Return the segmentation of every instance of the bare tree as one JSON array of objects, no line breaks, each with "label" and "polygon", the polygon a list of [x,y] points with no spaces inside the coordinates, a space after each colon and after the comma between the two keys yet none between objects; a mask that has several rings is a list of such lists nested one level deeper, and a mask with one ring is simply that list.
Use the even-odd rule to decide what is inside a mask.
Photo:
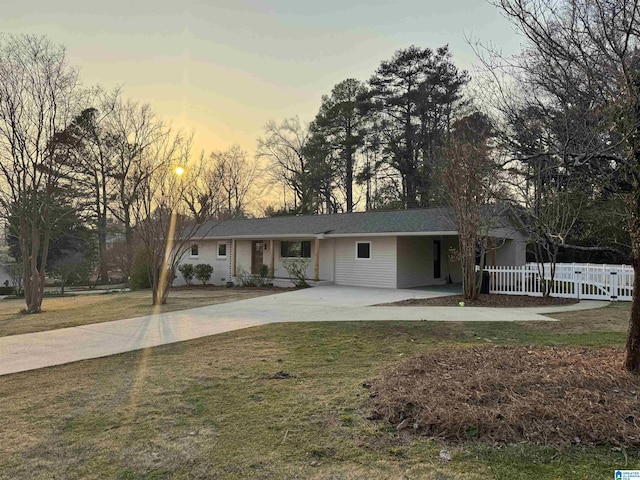
[{"label": "bare tree", "polygon": [[69,179],[73,177],[73,170],[68,161],[67,142],[62,134],[70,123],[77,111],[76,107],[78,79],[77,72],[67,64],[64,49],[43,37],[23,35],[0,37],[0,173],[3,185],[1,203],[7,215],[17,215],[19,219],[17,232],[24,271],[26,313],[37,313],[41,311],[44,292],[45,273],[51,229],[56,220],[53,216],[57,198],[68,194]]},{"label": "bare tree", "polygon": [[293,209],[302,213],[312,213],[317,202],[317,192],[313,191],[309,164],[304,151],[309,139],[309,129],[304,125],[295,117],[284,120],[280,125],[273,121],[269,121],[264,128],[265,136],[257,141],[257,157],[269,161],[269,173],[273,183],[282,185],[293,193],[294,204]]},{"label": "bare tree", "polygon": [[526,39],[525,51],[513,62],[521,80],[525,81],[528,92],[542,106],[554,108],[567,106],[567,98],[582,98],[582,103],[588,106],[583,116],[598,135],[586,136],[570,122],[566,122],[568,134],[563,153],[573,167],[590,171],[595,176],[601,172],[614,173],[614,177],[604,176],[610,187],[621,191],[629,206],[629,217],[635,275],[635,288],[626,347],[625,367],[632,372],[640,374],[640,113],[640,7],[636,1],[615,0],[501,0],[495,3]]},{"label": "bare tree", "polygon": [[[112,171],[112,176],[116,185],[116,204],[110,211],[124,224],[126,240],[130,241],[132,237],[132,219],[131,208],[143,183],[153,174],[153,167],[159,167],[159,164],[149,165],[149,156],[153,156],[157,151],[158,145],[164,145],[170,132],[152,110],[150,104],[141,104],[131,101],[120,101],[110,119],[109,127],[113,137],[114,147],[117,151],[117,158]],[[149,154],[152,149],[156,151]]]},{"label": "bare tree", "polygon": [[135,232],[138,245],[142,248],[149,263],[153,305],[160,305],[166,303],[179,261],[191,246],[192,238],[211,216],[214,191],[206,184],[199,180],[206,175],[206,165],[201,154],[198,160],[189,162],[191,151],[191,138],[185,138],[179,134],[168,134],[149,147],[145,155],[145,167],[147,172],[140,183],[138,193],[131,205],[135,224]]},{"label": "bare tree", "polygon": [[531,241],[533,254],[537,264],[541,282],[541,291],[546,297],[552,293],[559,249],[567,245],[566,240],[574,230],[582,209],[584,193],[572,183],[574,179],[558,169],[551,169],[546,166],[545,157],[538,157],[534,165],[529,164],[519,169],[517,165],[513,165],[507,170],[510,174],[506,183],[509,187],[511,211],[512,217],[521,232]]},{"label": "bare tree", "polygon": [[99,88],[91,90],[88,102],[90,107],[84,109],[74,120],[68,131],[76,144],[75,161],[79,186],[84,189],[87,201],[87,216],[96,229],[100,271],[100,276],[103,281],[108,281],[108,266],[105,258],[109,209],[111,205],[115,186],[112,177],[118,152],[115,140],[117,136],[108,128],[116,109],[119,105],[119,91],[106,92]]},{"label": "bare tree", "polygon": [[207,169],[207,176],[210,186],[217,186],[218,192],[218,205],[214,207],[218,218],[237,218],[245,215],[246,209],[261,193],[263,188],[260,184],[260,178],[263,173],[256,160],[249,159],[246,151],[242,150],[239,145],[233,145],[228,150],[210,153],[210,160],[213,164],[213,168]]},{"label": "bare tree", "polygon": [[448,191],[449,201],[454,213],[458,232],[459,246],[457,253],[462,267],[464,297],[468,299],[476,299],[480,292],[479,276],[476,270],[476,260],[478,253],[480,258],[479,272],[483,272],[485,253],[489,242],[487,218],[485,208],[494,195],[492,187],[495,181],[496,167],[492,159],[489,145],[490,125],[486,117],[479,112],[465,117],[454,123],[454,130],[446,151],[448,162],[444,169],[444,180]]},{"label": "bare tree", "polygon": [[123,224],[128,255],[131,259],[133,240],[133,228],[135,221],[133,209],[135,204],[156,168],[161,168],[165,159],[158,158],[158,151],[159,145],[166,145],[171,134],[170,130],[154,113],[149,104],[141,104],[136,102],[119,100],[115,106],[113,113],[107,117],[105,128],[110,132],[111,146],[115,152],[115,156],[110,174],[113,192],[113,201],[109,202],[109,212]]}]

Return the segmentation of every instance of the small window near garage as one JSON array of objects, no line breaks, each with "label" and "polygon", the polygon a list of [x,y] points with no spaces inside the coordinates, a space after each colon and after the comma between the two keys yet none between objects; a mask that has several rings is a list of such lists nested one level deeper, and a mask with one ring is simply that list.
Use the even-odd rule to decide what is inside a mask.
[{"label": "small window near garage", "polygon": [[280,245],[280,254],[281,258],[311,258],[311,241],[282,241]]},{"label": "small window near garage", "polygon": [[220,258],[226,258],[227,256],[227,243],[225,242],[218,242],[217,247],[217,257]]},{"label": "small window near garage", "polygon": [[357,242],[356,245],[356,258],[359,259],[370,259],[371,257],[371,243],[369,242]]},{"label": "small window near garage", "polygon": [[190,257],[193,258],[197,258],[199,255],[199,248],[198,244],[193,244],[191,247],[190,253]]}]

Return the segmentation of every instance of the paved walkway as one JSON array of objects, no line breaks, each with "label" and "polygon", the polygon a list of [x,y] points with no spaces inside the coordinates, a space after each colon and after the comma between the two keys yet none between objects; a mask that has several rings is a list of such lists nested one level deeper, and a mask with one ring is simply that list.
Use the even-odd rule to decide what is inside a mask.
[{"label": "paved walkway", "polygon": [[521,321],[552,320],[543,313],[603,307],[608,302],[588,302],[562,307],[543,307],[514,309],[458,307],[378,307],[372,305],[412,298],[425,298],[445,295],[447,293],[416,290],[397,290],[354,287],[324,286],[228,303],[116,321],[0,338],[0,375],[35,369],[126,352],[134,350],[193,339],[249,327],[279,322],[418,320],[445,321]]}]

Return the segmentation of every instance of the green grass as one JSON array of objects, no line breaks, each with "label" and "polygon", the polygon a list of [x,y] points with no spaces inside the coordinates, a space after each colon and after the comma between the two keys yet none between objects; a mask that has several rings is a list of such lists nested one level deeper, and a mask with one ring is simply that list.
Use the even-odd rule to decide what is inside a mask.
[{"label": "green grass", "polygon": [[[561,314],[561,322],[519,323],[349,322],[274,324],[202,339],[0,378],[0,414],[5,420],[0,426],[0,479],[87,478],[141,479],[194,478],[255,479],[287,478],[316,479],[406,478],[411,479],[591,479],[612,478],[614,468],[640,468],[637,451],[617,451],[607,447],[590,448],[575,446],[560,450],[523,444],[499,448],[483,445],[445,446],[454,457],[446,466],[439,460],[440,442],[397,432],[387,424],[366,420],[373,403],[362,383],[382,374],[404,358],[440,348],[455,350],[472,344],[567,345],[613,346],[622,348],[625,337],[627,306],[614,306],[573,315]],[[296,378],[274,380],[267,377],[283,369]]]}]

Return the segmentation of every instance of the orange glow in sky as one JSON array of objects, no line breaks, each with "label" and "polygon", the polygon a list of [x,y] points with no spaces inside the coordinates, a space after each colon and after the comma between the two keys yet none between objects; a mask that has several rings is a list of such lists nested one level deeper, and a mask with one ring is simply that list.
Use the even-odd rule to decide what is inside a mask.
[{"label": "orange glow in sky", "polygon": [[252,154],[265,122],[296,115],[308,123],[315,116],[323,94],[327,94],[335,84],[349,77],[367,80],[382,60],[390,58],[396,50],[413,44],[434,48],[449,43],[456,63],[462,68],[471,69],[476,59],[464,37],[473,37],[507,48],[519,46],[508,24],[490,4],[480,0],[336,1],[313,2],[280,0],[189,0],[181,1],[149,0],[111,0],[107,2],[82,2],[75,0],[3,0],[0,18],[0,32],[42,34],[67,47],[69,62],[80,67],[83,81],[86,85],[100,84],[108,88],[122,86],[124,96],[151,103],[155,111],[175,125],[195,132],[195,145],[198,150],[225,149],[236,143]]}]

